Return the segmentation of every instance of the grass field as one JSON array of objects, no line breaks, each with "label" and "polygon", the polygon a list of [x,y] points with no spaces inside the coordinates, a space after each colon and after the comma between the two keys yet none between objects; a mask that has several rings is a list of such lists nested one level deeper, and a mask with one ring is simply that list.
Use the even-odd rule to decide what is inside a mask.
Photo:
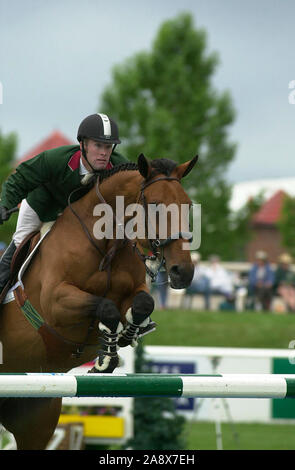
[{"label": "grass field", "polygon": [[[192,310],[164,310],[154,312],[152,318],[158,325],[156,331],[144,338],[144,345],[181,346],[267,348],[288,348],[290,341],[295,339],[295,316],[262,312],[208,312]],[[233,432],[231,423],[222,423],[223,450],[295,450],[295,435],[294,424],[235,423]],[[210,422],[191,422],[187,421],[185,433],[188,450],[216,450],[215,424]],[[234,432],[238,435],[238,439],[234,439]]]},{"label": "grass field", "polygon": [[[222,433],[222,448],[225,450],[295,450],[295,439],[294,424],[280,424],[242,423],[232,424],[226,423],[222,423],[221,427]],[[187,450],[217,450],[215,428],[215,423],[207,422],[187,422],[185,433],[187,444]]]},{"label": "grass field", "polygon": [[259,312],[208,312],[192,310],[176,310],[169,310],[155,311],[152,316],[153,320],[158,324],[156,331],[144,337],[144,344],[149,345],[176,346],[200,346],[259,348],[288,348],[290,341],[295,339],[295,315],[278,314]]}]

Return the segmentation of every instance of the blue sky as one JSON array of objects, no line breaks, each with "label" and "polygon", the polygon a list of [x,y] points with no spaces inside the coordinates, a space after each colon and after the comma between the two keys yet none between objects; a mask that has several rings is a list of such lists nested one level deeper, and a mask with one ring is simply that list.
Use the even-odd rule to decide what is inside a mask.
[{"label": "blue sky", "polygon": [[50,0],[0,0],[0,81],[3,87],[3,102],[0,106],[0,127],[3,133],[14,131],[19,135],[19,157],[55,129],[62,131],[65,135],[74,140],[79,123],[87,115],[97,111],[101,91],[111,81],[111,68],[140,50],[149,50],[159,27],[166,20],[174,17],[182,11],[190,11],[193,15],[196,27],[203,27],[208,33],[208,51],[217,51],[220,57],[220,63],[213,83],[218,90],[230,90],[237,115],[236,121],[230,130],[230,139],[238,144],[235,161],[230,165],[227,175],[228,179],[233,182],[262,178],[295,176],[294,140],[295,106],[289,103],[289,83],[295,79],[295,30],[294,26],[295,4],[293,0],[178,0],[113,0],[109,2],[98,0]]}]

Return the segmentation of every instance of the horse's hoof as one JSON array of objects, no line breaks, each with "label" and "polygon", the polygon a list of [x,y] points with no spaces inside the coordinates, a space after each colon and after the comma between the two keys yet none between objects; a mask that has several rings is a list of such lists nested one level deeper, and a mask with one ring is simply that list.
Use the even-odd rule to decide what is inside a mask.
[{"label": "horse's hoof", "polygon": [[128,323],[124,331],[119,335],[118,344],[119,347],[125,347],[129,345],[135,348],[138,344],[137,339],[142,337],[154,331],[155,331],[157,324],[148,317],[140,325],[136,325],[131,323]]},{"label": "horse's hoof", "polygon": [[92,369],[87,372],[90,373],[111,373],[115,370],[114,369],[122,365],[123,361],[119,355],[112,357],[105,355],[99,355]]}]

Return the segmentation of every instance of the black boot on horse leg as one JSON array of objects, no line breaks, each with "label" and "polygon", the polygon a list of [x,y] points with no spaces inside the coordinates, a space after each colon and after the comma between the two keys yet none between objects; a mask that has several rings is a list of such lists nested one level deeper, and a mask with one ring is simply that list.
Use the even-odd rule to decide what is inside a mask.
[{"label": "black boot on horse leg", "polygon": [[117,353],[118,334],[123,330],[123,326],[120,320],[120,314],[114,302],[108,299],[103,299],[97,310],[97,315],[99,319],[99,329],[102,333],[101,337],[100,337],[102,348],[98,353],[98,357],[93,368],[88,372],[93,373],[112,373],[114,369],[120,365],[120,359]]},{"label": "black boot on horse leg", "polygon": [[3,254],[0,260],[0,295],[9,279],[11,262],[14,254],[16,250],[16,245],[15,247],[14,241],[12,241],[7,248]]},{"label": "black boot on horse leg", "polygon": [[119,339],[118,344],[120,347],[124,347],[128,345],[136,346],[137,342],[137,338],[142,336],[155,330],[156,326],[155,322],[151,321],[150,316],[154,309],[154,300],[151,295],[144,291],[140,291],[134,298],[132,306],[126,314],[126,319],[127,323],[124,328],[124,329],[119,335]]}]

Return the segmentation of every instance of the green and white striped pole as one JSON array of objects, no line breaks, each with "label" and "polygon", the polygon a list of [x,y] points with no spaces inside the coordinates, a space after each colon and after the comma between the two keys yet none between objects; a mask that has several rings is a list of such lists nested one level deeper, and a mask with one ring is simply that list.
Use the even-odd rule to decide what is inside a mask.
[{"label": "green and white striped pole", "polygon": [[0,374],[0,397],[136,397],[140,396],[191,397],[260,398],[295,398],[295,375],[265,374],[244,374],[204,375],[175,375],[153,374],[124,374],[120,375],[106,374],[99,374],[77,375],[57,373],[58,374],[27,373],[29,374]]}]

